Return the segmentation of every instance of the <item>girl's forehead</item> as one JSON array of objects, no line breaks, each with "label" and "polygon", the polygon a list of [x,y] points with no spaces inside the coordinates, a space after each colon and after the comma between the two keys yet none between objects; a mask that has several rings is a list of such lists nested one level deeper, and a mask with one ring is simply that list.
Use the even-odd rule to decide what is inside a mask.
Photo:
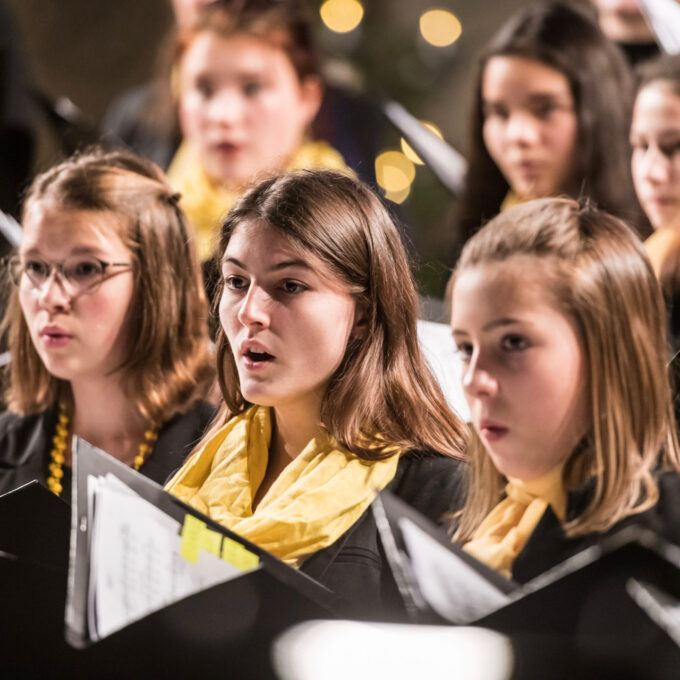
[{"label": "girl's forehead", "polygon": [[109,211],[102,211],[67,208],[54,203],[37,203],[27,206],[23,219],[23,235],[21,249],[37,248],[48,250],[57,242],[76,247],[81,245],[119,250],[128,250],[123,241],[127,232],[127,221],[121,216]]}]

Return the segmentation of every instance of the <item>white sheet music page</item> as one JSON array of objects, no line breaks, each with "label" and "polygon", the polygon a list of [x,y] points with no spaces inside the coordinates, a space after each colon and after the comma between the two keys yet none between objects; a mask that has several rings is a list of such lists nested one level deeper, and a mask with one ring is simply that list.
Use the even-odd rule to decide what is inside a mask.
[{"label": "white sheet music page", "polygon": [[399,524],[409,555],[414,577],[423,596],[427,602],[439,615],[456,624],[465,624],[476,620],[511,602],[511,598],[487,580],[453,552],[448,550],[407,518],[400,518]]},{"label": "white sheet music page", "polygon": [[92,488],[94,517],[90,517],[92,532],[90,584],[90,612],[95,613],[94,630],[90,630],[91,639],[102,638],[148,614],[192,594],[217,584],[242,576],[245,572],[201,549],[196,565],[181,557],[180,523],[143,499],[112,475],[98,478]]}]

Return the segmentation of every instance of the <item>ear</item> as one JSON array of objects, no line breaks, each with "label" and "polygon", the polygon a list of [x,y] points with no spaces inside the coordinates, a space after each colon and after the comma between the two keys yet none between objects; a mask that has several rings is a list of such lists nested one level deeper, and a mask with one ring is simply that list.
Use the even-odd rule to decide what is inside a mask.
[{"label": "ear", "polygon": [[323,95],[323,86],[320,78],[316,76],[307,76],[300,82],[300,90],[302,110],[302,114],[305,126],[310,125],[317,113],[320,107]]},{"label": "ear", "polygon": [[369,324],[368,321],[369,318],[368,305],[365,301],[357,300],[355,308],[354,318],[352,330],[350,334],[351,339],[363,340],[367,336]]}]

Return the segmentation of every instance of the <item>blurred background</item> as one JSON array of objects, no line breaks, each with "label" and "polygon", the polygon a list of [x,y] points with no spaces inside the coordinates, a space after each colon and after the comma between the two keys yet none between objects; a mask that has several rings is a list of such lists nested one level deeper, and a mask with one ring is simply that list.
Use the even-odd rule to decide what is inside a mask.
[{"label": "blurred background", "polygon": [[[466,150],[466,128],[476,56],[493,32],[524,2],[513,0],[489,3],[460,0],[435,4],[427,0],[308,0],[309,14],[314,18],[328,82],[364,96],[369,105],[362,120],[351,120],[361,134],[367,158],[374,157],[370,168],[365,160],[359,169],[362,177],[378,186],[401,223],[414,258],[422,293],[440,297],[459,238],[451,224],[456,199],[416,157],[406,161],[400,133],[376,112],[378,102],[388,99],[399,102],[418,119],[432,124],[447,141],[464,154]],[[157,69],[159,47],[173,23],[170,0],[58,0],[5,0],[4,32],[22,52],[28,78],[46,106],[30,106],[36,133],[34,168],[43,169],[61,157],[69,131],[48,111],[55,108],[59,115],[95,132],[112,101],[126,90],[149,80]],[[380,155],[393,150],[400,154]]]}]

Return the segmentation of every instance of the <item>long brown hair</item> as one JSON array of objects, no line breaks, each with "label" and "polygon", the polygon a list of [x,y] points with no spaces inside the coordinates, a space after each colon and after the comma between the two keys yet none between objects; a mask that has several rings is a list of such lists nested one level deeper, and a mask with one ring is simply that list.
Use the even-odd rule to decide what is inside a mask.
[{"label": "long brown hair", "polygon": [[[37,177],[28,191],[24,206],[24,216],[39,205],[49,205],[63,211],[93,210],[112,214],[114,225],[120,225],[122,242],[129,248],[134,271],[134,290],[126,321],[130,344],[120,367],[123,389],[145,417],[154,422],[164,422],[173,415],[185,411],[210,388],[213,374],[207,327],[208,310],[190,228],[178,202],[179,197],[168,184],[163,173],[156,165],[129,152],[91,150],[68,159]],[[10,409],[20,414],[32,413],[55,407],[59,399],[70,399],[70,385],[48,373],[33,345],[18,299],[18,290],[13,288],[3,323],[13,361],[9,364],[5,397]]]},{"label": "long brown hair", "polygon": [[[349,289],[365,313],[367,328],[362,337],[350,339],[342,362],[332,377],[321,406],[321,423],[346,448],[363,459],[374,460],[392,455],[395,451],[426,450],[460,457],[466,443],[467,429],[449,408],[436,380],[423,359],[417,337],[417,294],[405,251],[395,226],[379,199],[361,182],[333,171],[300,171],[266,179],[242,195],[221,226],[218,255],[221,259],[235,230],[253,220],[261,221],[284,234],[296,246],[320,259]],[[220,327],[216,343],[218,375],[225,406],[217,418],[212,431],[250,406],[241,393],[234,357],[224,332]]]},{"label": "long brown hair", "polygon": [[649,234],[649,228],[636,201],[630,171],[630,151],[627,143],[633,96],[633,79],[623,53],[602,34],[594,19],[574,2],[536,2],[520,10],[501,28],[479,58],[471,123],[470,148],[468,152],[469,168],[459,211],[459,228],[466,239],[482,223],[496,215],[510,187],[488,152],[483,137],[484,113],[482,98],[482,79],[487,64],[494,56],[521,56],[544,64],[563,74],[568,80],[574,101],[578,127],[572,184],[604,209],[635,224],[642,231]]},{"label": "long brown hair", "polygon": [[[565,466],[565,478],[577,484],[595,476],[594,495],[581,515],[564,526],[569,536],[607,529],[622,518],[652,506],[659,496],[652,472],[662,462],[680,471],[680,459],[667,370],[665,313],[660,288],[637,236],[625,223],[606,213],[569,199],[540,199],[507,209],[481,229],[465,246],[448,288],[451,292],[461,272],[487,263],[506,261],[517,255],[539,258],[545,263],[544,287],[565,315],[571,317],[580,335],[587,370],[592,417],[591,430]],[[468,499],[460,517],[457,538],[467,540],[501,497],[504,479],[494,466],[476,434],[470,450],[471,480]]]}]

